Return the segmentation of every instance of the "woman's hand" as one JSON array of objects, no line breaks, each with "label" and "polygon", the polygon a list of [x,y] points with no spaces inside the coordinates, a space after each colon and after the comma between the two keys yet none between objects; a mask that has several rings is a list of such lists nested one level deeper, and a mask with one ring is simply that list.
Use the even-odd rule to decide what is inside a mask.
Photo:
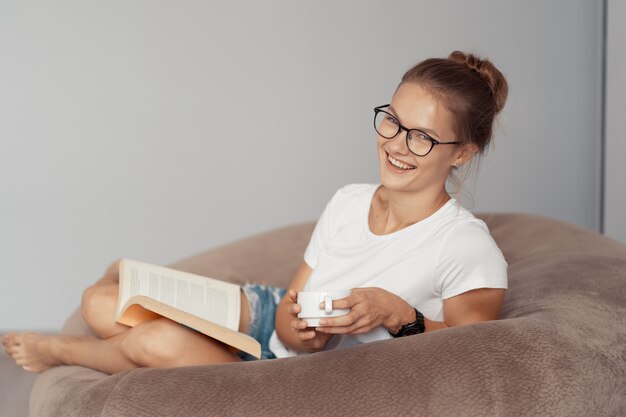
[{"label": "woman's hand", "polygon": [[321,327],[316,328],[317,332],[332,334],[359,334],[366,333],[381,325],[393,332],[398,331],[403,322],[408,323],[412,315],[414,320],[414,310],[408,303],[398,296],[381,288],[354,288],[350,296],[342,299],[333,301],[333,309],[351,309],[349,314],[333,318],[327,318],[320,320]]},{"label": "woman's hand", "polygon": [[290,322],[292,330],[297,333],[304,349],[311,353],[321,351],[333,336],[333,334],[323,333],[317,332],[315,328],[307,327],[306,322],[298,318],[297,315],[301,310],[301,306],[296,303],[297,294],[295,290],[288,290],[287,294],[290,304],[287,311],[293,316],[293,320]]}]

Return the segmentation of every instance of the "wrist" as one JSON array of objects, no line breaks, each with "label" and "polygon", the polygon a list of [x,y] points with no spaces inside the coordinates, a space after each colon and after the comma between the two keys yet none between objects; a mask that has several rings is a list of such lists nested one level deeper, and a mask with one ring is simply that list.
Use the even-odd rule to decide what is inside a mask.
[{"label": "wrist", "polygon": [[385,326],[390,333],[395,334],[399,332],[402,326],[413,322],[416,320],[416,316],[415,309],[409,304],[404,301],[401,305],[401,310],[391,315],[387,325]]},{"label": "wrist", "polygon": [[420,334],[425,332],[425,318],[423,314],[419,312],[416,308],[413,308],[415,319],[414,321],[401,325],[400,329],[395,332],[389,332],[391,336],[395,338],[413,335]]}]

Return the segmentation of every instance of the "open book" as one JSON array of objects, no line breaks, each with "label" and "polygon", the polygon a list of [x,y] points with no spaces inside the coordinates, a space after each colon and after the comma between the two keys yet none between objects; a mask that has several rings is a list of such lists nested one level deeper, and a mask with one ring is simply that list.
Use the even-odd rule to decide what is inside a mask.
[{"label": "open book", "polygon": [[175,321],[258,358],[262,355],[260,343],[251,337],[238,331],[240,319],[240,286],[214,279],[141,262],[125,259],[120,262],[118,303],[116,313],[116,321],[132,327],[140,323],[163,316]]}]

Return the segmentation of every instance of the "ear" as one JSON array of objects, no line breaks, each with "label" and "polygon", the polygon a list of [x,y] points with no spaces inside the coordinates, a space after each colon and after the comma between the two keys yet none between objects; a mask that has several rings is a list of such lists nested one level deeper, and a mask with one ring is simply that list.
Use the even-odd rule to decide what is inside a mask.
[{"label": "ear", "polygon": [[461,146],[459,151],[456,156],[454,164],[455,166],[459,166],[465,163],[473,158],[473,156],[480,150],[476,144],[471,143],[467,144]]}]

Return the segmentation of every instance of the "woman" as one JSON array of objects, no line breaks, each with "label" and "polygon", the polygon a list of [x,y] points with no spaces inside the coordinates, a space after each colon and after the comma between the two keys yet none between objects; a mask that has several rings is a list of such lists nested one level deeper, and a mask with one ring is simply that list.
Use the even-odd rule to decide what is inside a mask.
[{"label": "woman", "polygon": [[[504,105],[507,94],[507,83],[501,73],[488,61],[456,51],[446,59],[427,59],[405,73],[389,104],[375,108],[375,126],[382,184],[351,184],[338,190],[326,207],[316,226],[299,269],[287,290],[252,284],[242,286],[240,331],[248,333],[261,342],[263,359],[313,352],[393,337],[397,337],[498,318],[507,285],[506,262],[483,222],[477,219],[448,194],[445,185],[455,172],[485,150],[491,140],[494,118]],[[96,284],[85,291],[81,305],[83,317],[97,336],[42,335],[35,333],[6,335],[2,340],[7,351],[25,370],[39,372],[58,364],[80,365],[111,373],[142,366],[165,367],[241,361],[250,357],[211,338],[164,318],[130,328],[114,322],[118,283],[117,264],[113,265]],[[333,302],[333,308],[350,308],[350,314],[327,320],[317,328],[308,328],[306,322],[297,318],[300,308],[296,303],[297,291],[325,289],[353,289],[351,296]]]}]

